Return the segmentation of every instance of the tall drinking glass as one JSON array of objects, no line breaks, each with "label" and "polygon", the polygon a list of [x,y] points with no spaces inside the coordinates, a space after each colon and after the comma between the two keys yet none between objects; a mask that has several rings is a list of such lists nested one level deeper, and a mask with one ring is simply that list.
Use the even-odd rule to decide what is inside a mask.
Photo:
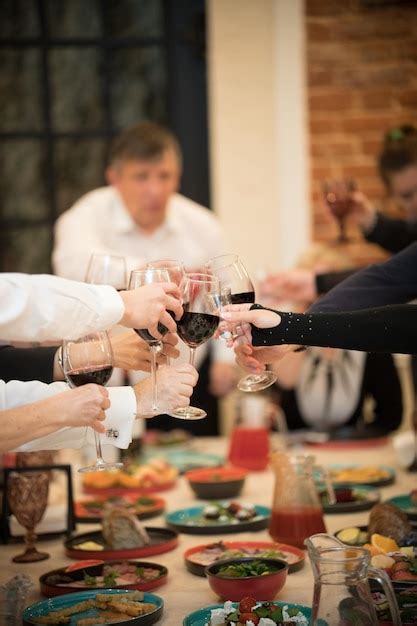
[{"label": "tall drinking glass", "polygon": [[[113,369],[113,357],[111,345],[107,332],[96,332],[74,341],[64,341],[62,354],[64,375],[70,387],[73,388],[92,383],[105,386],[110,379]],[[97,458],[94,465],[80,468],[78,472],[89,472],[114,469],[123,467],[123,463],[108,463],[103,460],[100,437],[98,433],[94,430]]]},{"label": "tall drinking glass", "polygon": [[[177,331],[180,338],[190,347],[190,364],[194,366],[195,349],[213,336],[219,324],[220,306],[219,300],[220,290],[219,280],[214,275],[200,274],[186,274],[181,286],[184,313],[177,323]],[[207,414],[204,410],[193,406],[178,408],[169,415],[180,419],[195,420],[204,418]]]},{"label": "tall drinking glass", "polygon": [[[142,339],[148,343],[150,349],[151,361],[152,400],[152,411],[158,413],[157,394],[157,355],[162,351],[162,342],[151,335],[147,329],[135,329],[135,331]],[[165,283],[170,282],[170,277],[168,271],[164,269],[149,268],[141,270],[135,270],[131,272],[128,289],[134,289],[154,283]],[[158,325],[158,331],[163,335],[168,332],[168,328],[159,322]]]},{"label": "tall drinking glass", "polygon": [[[255,292],[253,284],[243,263],[236,254],[226,254],[210,259],[206,264],[207,271],[215,276],[219,279],[224,297],[226,297],[226,291],[230,289],[230,304],[255,303]],[[277,379],[276,375],[270,371],[266,371],[261,374],[250,374],[243,377],[239,380],[237,386],[240,391],[247,392],[255,392],[260,391],[272,385]]]}]

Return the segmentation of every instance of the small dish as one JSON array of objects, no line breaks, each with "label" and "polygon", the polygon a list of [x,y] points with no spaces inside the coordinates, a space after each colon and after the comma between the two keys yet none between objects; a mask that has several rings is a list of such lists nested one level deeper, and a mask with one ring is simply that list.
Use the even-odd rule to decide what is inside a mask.
[{"label": "small dish", "polygon": [[147,557],[167,552],[174,549],[178,544],[178,533],[172,529],[153,527],[145,527],[151,539],[150,544],[135,548],[125,549],[114,549],[107,546],[104,539],[101,531],[90,532],[74,535],[64,543],[66,556],[76,559],[95,559],[99,558],[104,561],[119,559],[131,559]]},{"label": "small dish", "polygon": [[305,554],[303,550],[290,545],[271,542],[237,541],[235,542],[220,541],[214,543],[195,546],[186,550],[184,554],[185,565],[190,572],[195,575],[205,577],[205,568],[213,563],[223,559],[238,558],[271,558],[284,560],[288,563],[289,567],[288,573],[291,573],[303,567],[305,559]]},{"label": "small dish", "polygon": [[[211,564],[205,569],[205,573],[211,588],[221,599],[237,602],[246,596],[250,596],[258,598],[261,600],[273,600],[281,589],[284,587],[288,571],[288,564],[284,561],[279,559],[255,558],[248,558],[232,559],[224,560]],[[233,576],[221,573],[220,571],[228,567],[241,566],[248,566],[255,563],[266,568],[270,568],[276,570],[269,573],[265,573],[245,576]]]},{"label": "small dish", "polygon": [[401,495],[390,498],[386,502],[395,506],[405,513],[410,520],[417,521],[417,503],[412,502],[410,494]]},{"label": "small dish", "polygon": [[[22,622],[23,626],[32,626],[37,623],[34,619],[48,615],[53,611],[61,611],[69,608],[86,601],[95,599],[96,595],[106,595],[116,596],[120,598],[125,595],[135,593],[127,590],[105,589],[98,591],[86,591],[78,593],[67,594],[38,602],[28,607],[23,611],[22,618]],[[164,603],[161,597],[148,593],[144,593],[143,602],[146,603],[154,604],[155,608],[147,614],[136,617],[128,617],[122,621],[116,622],[121,626],[149,626],[159,620],[162,615]],[[70,624],[76,624],[80,618],[92,618],[97,616],[99,611],[94,608],[88,608],[83,611],[74,615],[70,619]]]},{"label": "small dish", "polygon": [[[208,507],[199,506],[182,509],[169,513],[166,517],[167,525],[177,531],[189,534],[197,534],[201,535],[242,532],[263,530],[268,527],[271,511],[268,507],[257,505],[253,508],[254,514],[252,518],[240,521],[237,518],[224,520],[221,515],[218,519],[208,519],[204,517],[204,510]],[[226,502],[218,502],[216,507],[227,507],[234,503]]]},{"label": "small dish", "polygon": [[[211,616],[211,610],[224,608],[222,604],[215,604],[217,605],[212,605],[196,610],[184,618],[183,622],[183,626],[207,626]],[[311,608],[296,604],[285,602],[275,601],[274,605],[282,607],[286,607],[289,609],[298,609],[308,621],[310,624],[311,612]],[[239,605],[233,602],[233,608],[237,609]]]},{"label": "small dish", "polygon": [[208,500],[213,499],[217,500],[226,498],[230,498],[238,496],[242,490],[247,472],[246,470],[240,468],[224,467],[210,469],[206,468],[202,469],[197,469],[186,472],[185,477],[188,481],[190,486],[198,498]]},{"label": "small dish", "polygon": [[375,466],[335,464],[328,467],[329,475],[333,484],[338,485],[350,486],[367,485],[375,487],[380,486],[386,486],[392,484],[395,480],[396,474],[393,468],[385,466]]},{"label": "small dish", "polygon": [[138,519],[148,519],[162,513],[165,508],[165,500],[161,498],[150,495],[134,495],[133,494],[115,497],[109,497],[99,496],[77,501],[74,504],[75,519],[76,523],[99,523],[102,517],[105,504],[110,504],[118,507],[122,507],[135,513]]},{"label": "small dish", "polygon": [[149,591],[162,585],[167,582],[168,571],[165,566],[154,563],[139,561],[111,561],[89,564],[85,560],[67,567],[56,569],[43,574],[39,578],[41,593],[47,597],[53,597],[64,594],[90,590],[115,589],[119,588],[143,591]]},{"label": "small dish", "polygon": [[356,512],[368,510],[380,501],[380,492],[368,486],[355,487],[339,485],[334,489],[337,500],[335,504],[328,504],[327,492],[319,492],[323,511],[328,514],[339,514],[351,512]]}]

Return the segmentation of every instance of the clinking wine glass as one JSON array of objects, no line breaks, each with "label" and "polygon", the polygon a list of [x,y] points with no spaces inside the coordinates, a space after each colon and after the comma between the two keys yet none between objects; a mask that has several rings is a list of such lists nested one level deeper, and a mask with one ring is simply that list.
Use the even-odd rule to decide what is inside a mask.
[{"label": "clinking wine glass", "polygon": [[[110,379],[113,369],[113,355],[110,341],[107,332],[96,332],[74,341],[63,341],[63,369],[65,377],[70,387],[74,388],[91,383],[105,386]],[[94,465],[80,468],[78,472],[89,472],[122,468],[124,463],[108,463],[103,459],[100,436],[94,429],[97,458]]]},{"label": "clinking wine glass", "polygon": [[99,284],[112,286],[118,291],[125,290],[127,278],[126,271],[126,263],[124,257],[105,254],[92,254],[89,263],[86,274],[85,282],[92,284]]},{"label": "clinking wine glass", "polygon": [[46,508],[48,500],[49,482],[49,472],[27,472],[17,473],[10,474],[7,485],[8,487],[7,492],[10,508],[17,520],[26,530],[25,540],[26,548],[25,552],[15,556],[12,560],[18,563],[34,562],[49,558],[49,554],[45,552],[39,552],[35,546],[36,536],[34,530],[36,526],[42,518]]},{"label": "clinking wine glass", "polygon": [[[161,260],[157,260],[147,263],[146,268],[151,269],[158,269],[167,270],[169,277],[169,281],[175,283],[179,288],[184,278],[186,273],[183,263],[177,260],[173,259],[163,259]],[[166,356],[166,362],[169,366],[170,362],[170,358]]]},{"label": "clinking wine glass", "polygon": [[324,181],[322,185],[324,199],[332,214],[338,222],[339,228],[339,232],[338,243],[344,243],[348,241],[345,225],[346,218],[353,209],[353,204],[352,193],[357,188],[354,180],[350,179],[335,179]]},{"label": "clinking wine glass", "polygon": [[[152,336],[150,332],[146,329],[135,329],[135,332],[149,345],[151,358],[151,371],[152,393],[152,411],[158,413],[158,407],[157,398],[158,394],[157,387],[157,356],[161,351],[163,346],[161,341]],[[170,282],[170,277],[167,269],[148,268],[141,270],[135,270],[131,272],[128,289],[135,289],[147,285],[155,283],[165,283]],[[164,325],[158,322],[158,331],[163,335],[167,333],[169,329]]]},{"label": "clinking wine glass", "polygon": [[[221,305],[218,298],[220,293],[220,284],[218,279],[212,275],[198,273],[194,274],[186,274],[181,286],[184,313],[177,323],[177,332],[180,338],[189,346],[190,352],[189,364],[194,365],[195,349],[213,336],[218,326]],[[170,415],[180,419],[196,420],[206,417],[207,413],[202,409],[192,406],[176,408]]]},{"label": "clinking wine glass", "polygon": [[[255,292],[253,284],[243,263],[236,254],[225,254],[213,258],[208,261],[205,266],[209,274],[216,276],[220,281],[223,299],[226,300],[228,290],[230,290],[230,304],[255,303]],[[267,388],[276,382],[277,377],[272,371],[266,371],[261,374],[250,374],[245,376],[238,381],[237,386],[240,391],[247,392],[256,392]],[[223,304],[227,304],[225,300]]]}]

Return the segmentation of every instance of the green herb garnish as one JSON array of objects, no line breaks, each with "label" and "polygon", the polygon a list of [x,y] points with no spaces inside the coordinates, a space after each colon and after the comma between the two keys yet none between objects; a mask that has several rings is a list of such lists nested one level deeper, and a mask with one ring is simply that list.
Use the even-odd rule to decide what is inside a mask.
[{"label": "green herb garnish", "polygon": [[116,579],[118,575],[119,574],[115,571],[109,571],[104,577],[104,583],[106,587],[112,587],[116,585]]},{"label": "green herb garnish", "polygon": [[85,572],[84,573],[84,583],[89,586],[96,586],[97,584],[96,576],[92,576]]},{"label": "green herb garnish", "polygon": [[223,576],[238,578],[239,577],[245,577],[265,575],[279,571],[279,568],[275,566],[266,564],[261,561],[252,561],[248,562],[225,565],[219,568],[218,573]]}]

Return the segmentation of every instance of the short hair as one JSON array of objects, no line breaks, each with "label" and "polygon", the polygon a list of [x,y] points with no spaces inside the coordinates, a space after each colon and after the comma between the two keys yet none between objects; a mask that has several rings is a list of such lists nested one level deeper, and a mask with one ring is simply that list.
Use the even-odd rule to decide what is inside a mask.
[{"label": "short hair", "polygon": [[387,132],[385,136],[382,150],[378,158],[378,167],[380,175],[385,185],[389,188],[391,181],[391,176],[397,173],[405,168],[413,165],[417,165],[417,128],[411,125],[402,125]]},{"label": "short hair", "polygon": [[180,146],[178,141],[174,134],[168,129],[163,126],[153,122],[147,121],[138,124],[126,129],[114,139],[109,156],[109,165],[116,165],[121,162],[133,160],[143,160],[147,161],[156,160],[161,157],[164,152],[169,149],[173,150],[176,155],[180,169],[182,165],[182,155]]}]

